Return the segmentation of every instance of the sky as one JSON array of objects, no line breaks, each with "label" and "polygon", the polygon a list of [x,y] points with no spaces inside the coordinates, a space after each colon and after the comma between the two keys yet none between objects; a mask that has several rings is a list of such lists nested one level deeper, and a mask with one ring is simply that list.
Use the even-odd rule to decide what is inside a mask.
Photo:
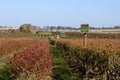
[{"label": "sky", "polygon": [[59,26],[59,25],[63,26],[80,27],[80,24],[89,24],[90,26],[97,27],[112,27],[118,25],[120,25],[120,0],[0,0],[0,25],[5,26],[13,26],[18,27],[22,24],[30,24],[43,27],[46,26]]}]

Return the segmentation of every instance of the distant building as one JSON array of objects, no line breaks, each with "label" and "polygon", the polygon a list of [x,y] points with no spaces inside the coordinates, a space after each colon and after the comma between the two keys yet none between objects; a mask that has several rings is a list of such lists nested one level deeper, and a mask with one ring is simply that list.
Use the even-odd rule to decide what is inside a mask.
[{"label": "distant building", "polygon": [[10,30],[18,30],[18,28],[8,27],[0,27],[0,32],[4,32]]}]

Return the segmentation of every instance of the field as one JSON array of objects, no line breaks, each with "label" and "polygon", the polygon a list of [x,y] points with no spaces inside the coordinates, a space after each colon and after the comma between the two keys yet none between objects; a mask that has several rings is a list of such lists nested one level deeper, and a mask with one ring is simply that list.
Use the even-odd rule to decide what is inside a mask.
[{"label": "field", "polygon": [[70,32],[60,34],[62,33],[56,32],[58,33],[52,33],[52,36],[60,35],[60,39],[53,38],[55,37],[50,38],[50,35],[41,33],[37,34],[31,34],[33,35],[28,34],[22,35],[25,33],[21,33],[17,34],[11,36],[10,33],[8,36],[7,34],[1,35],[0,42],[0,80],[87,80],[91,79],[96,80],[119,80],[120,78],[119,73],[120,75],[120,38],[119,34],[100,34],[96,33],[96,34],[91,33],[87,35],[87,43],[86,47],[84,46],[83,42],[83,34]]},{"label": "field", "polygon": [[51,79],[52,71],[52,57],[49,50],[49,44],[47,40],[42,40],[30,38],[7,38],[7,40],[4,38],[0,38],[0,80],[30,80],[28,79],[34,80],[32,79],[36,80],[47,79]]},{"label": "field", "polygon": [[[120,44],[120,40],[114,39],[87,39],[87,44],[86,48],[93,49],[99,51],[103,50],[112,51],[114,53],[120,52],[120,45],[117,44]],[[75,47],[79,46],[84,47],[84,40],[82,39],[57,39],[54,41],[65,43],[73,47]]]},{"label": "field", "polygon": [[85,78],[94,79],[92,78],[99,80],[107,80],[105,79],[112,80],[119,80],[120,78],[119,73],[120,75],[120,45],[117,44],[120,44],[120,40],[110,39],[87,39],[87,45],[85,48],[83,45],[83,39],[55,39],[51,41],[51,45],[52,44],[56,45],[57,48],[63,52],[64,58],[71,69],[75,74],[81,78]]}]

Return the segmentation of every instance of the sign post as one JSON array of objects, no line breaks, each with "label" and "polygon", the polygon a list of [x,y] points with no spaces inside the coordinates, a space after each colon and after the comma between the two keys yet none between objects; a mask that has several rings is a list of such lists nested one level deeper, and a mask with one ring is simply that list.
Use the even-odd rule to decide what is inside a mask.
[{"label": "sign post", "polygon": [[84,47],[86,47],[87,43],[87,33],[89,30],[89,24],[81,24],[81,32],[85,33],[84,34]]}]

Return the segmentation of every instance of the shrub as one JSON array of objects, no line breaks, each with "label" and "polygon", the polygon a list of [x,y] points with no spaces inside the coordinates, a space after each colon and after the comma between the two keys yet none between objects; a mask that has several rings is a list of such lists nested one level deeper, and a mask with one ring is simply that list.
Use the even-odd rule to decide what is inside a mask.
[{"label": "shrub", "polygon": [[[120,73],[119,69],[120,71],[120,64],[119,62],[120,58],[119,47],[118,43],[119,45],[119,40],[101,40],[95,39],[97,40],[89,39],[89,43],[87,48],[85,48],[81,46],[78,45],[81,44],[82,41],[80,40],[74,40],[70,39],[72,40],[65,39],[67,40],[63,39],[64,40],[60,39],[62,40],[54,40],[56,44],[56,47],[61,50],[59,51],[65,51],[62,53],[64,56],[64,58],[68,64],[70,68],[74,73],[80,77],[85,78],[85,77],[90,78],[95,78],[99,80],[100,79],[104,80],[106,78],[110,80],[118,80],[120,79],[119,75]],[[76,43],[76,47],[75,45]]]},{"label": "shrub", "polygon": [[27,79],[29,75],[36,75],[33,77],[37,80],[40,80],[52,75],[52,57],[49,50],[49,46],[47,41],[40,41],[36,43],[38,44],[33,47],[31,47],[23,52],[21,52],[15,55],[14,56],[11,60],[10,62],[11,66],[11,72],[12,76],[15,80],[16,78],[25,77],[23,78]]}]

